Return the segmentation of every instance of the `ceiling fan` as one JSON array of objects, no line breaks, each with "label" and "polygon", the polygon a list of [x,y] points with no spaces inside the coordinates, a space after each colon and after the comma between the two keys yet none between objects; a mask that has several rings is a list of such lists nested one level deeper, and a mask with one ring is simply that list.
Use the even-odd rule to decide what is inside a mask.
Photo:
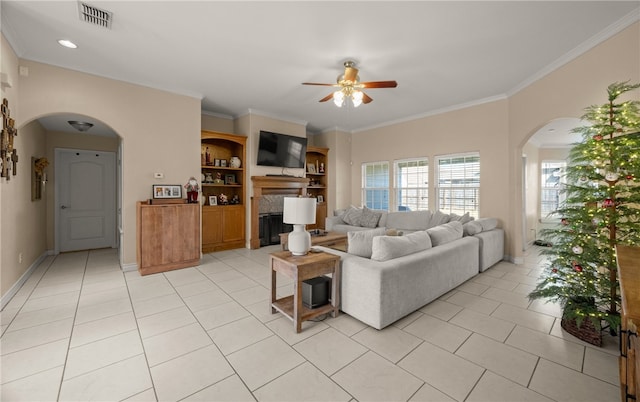
[{"label": "ceiling fan", "polygon": [[319,102],[325,102],[332,98],[336,106],[341,107],[346,99],[350,99],[354,107],[358,107],[362,103],[368,104],[374,100],[361,90],[367,88],[393,88],[397,87],[397,81],[379,81],[359,82],[358,70],[355,66],[355,62],[351,61],[344,61],[345,72],[337,77],[337,84],[315,83],[304,82],[303,85],[310,85],[329,86],[341,88],[321,99]]}]

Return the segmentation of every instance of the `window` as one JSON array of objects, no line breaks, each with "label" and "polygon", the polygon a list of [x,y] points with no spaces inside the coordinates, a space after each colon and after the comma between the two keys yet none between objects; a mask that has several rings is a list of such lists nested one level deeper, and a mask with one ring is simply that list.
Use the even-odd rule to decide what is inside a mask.
[{"label": "window", "polygon": [[460,215],[469,212],[469,216],[479,217],[480,162],[479,153],[468,153],[470,154],[449,155],[438,157],[436,161],[436,193],[437,197],[436,204],[436,208],[446,213],[454,213]]},{"label": "window", "polygon": [[566,161],[561,161],[543,160],[541,163],[541,176],[540,199],[540,215],[542,219],[549,218],[553,218],[553,212],[557,210],[565,197],[561,191],[565,182],[565,177]]},{"label": "window", "polygon": [[362,194],[363,204],[371,209],[389,210],[389,162],[362,163]]},{"label": "window", "polygon": [[411,211],[424,210],[428,210],[428,158],[423,159],[399,160],[394,162],[394,185],[395,203],[397,210],[402,211],[413,210]]}]

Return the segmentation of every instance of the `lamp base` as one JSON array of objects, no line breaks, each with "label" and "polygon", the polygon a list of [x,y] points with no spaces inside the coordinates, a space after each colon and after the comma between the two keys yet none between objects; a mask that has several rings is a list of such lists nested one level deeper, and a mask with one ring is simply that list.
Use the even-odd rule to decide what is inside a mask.
[{"label": "lamp base", "polygon": [[306,255],[311,247],[311,238],[309,233],[305,229],[305,224],[294,224],[293,227],[294,227],[293,231],[289,233],[288,240],[288,247],[290,252],[294,255]]}]

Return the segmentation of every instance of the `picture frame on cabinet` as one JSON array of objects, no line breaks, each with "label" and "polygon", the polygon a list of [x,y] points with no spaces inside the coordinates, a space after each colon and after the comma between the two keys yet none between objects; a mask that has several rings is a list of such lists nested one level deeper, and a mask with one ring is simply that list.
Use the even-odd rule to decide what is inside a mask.
[{"label": "picture frame on cabinet", "polygon": [[182,198],[182,186],[178,185],[152,185],[152,191],[154,199],[177,199]]},{"label": "picture frame on cabinet", "polygon": [[227,160],[225,159],[221,159],[220,162],[220,166],[223,167],[227,167]]},{"label": "picture frame on cabinet", "polygon": [[236,178],[235,174],[226,174],[225,177],[225,184],[228,185],[232,185],[237,184],[236,182]]},{"label": "picture frame on cabinet", "polygon": [[323,195],[318,195],[317,197],[317,201],[318,203],[322,203],[324,202],[324,198]]},{"label": "picture frame on cabinet", "polygon": [[219,167],[220,165],[220,159],[214,159],[214,166],[215,166]]},{"label": "picture frame on cabinet", "polygon": [[217,196],[213,195],[212,195],[210,196],[209,197],[209,204],[210,206],[214,206],[218,205],[217,200]]},{"label": "picture frame on cabinet", "polygon": [[313,174],[317,173],[316,172],[316,166],[313,164],[307,164],[307,172]]}]

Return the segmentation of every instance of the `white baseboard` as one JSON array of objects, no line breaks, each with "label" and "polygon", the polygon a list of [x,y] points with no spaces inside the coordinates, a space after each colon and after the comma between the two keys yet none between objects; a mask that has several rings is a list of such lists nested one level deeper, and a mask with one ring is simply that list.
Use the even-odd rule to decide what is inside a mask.
[{"label": "white baseboard", "polygon": [[4,308],[11,300],[29,278],[35,270],[44,260],[47,256],[55,254],[52,250],[47,250],[38,257],[29,267],[10,289],[0,299],[0,310],[4,309]]},{"label": "white baseboard", "polygon": [[123,272],[137,271],[138,269],[138,267],[137,263],[132,263],[128,264],[121,264],[121,268]]}]

